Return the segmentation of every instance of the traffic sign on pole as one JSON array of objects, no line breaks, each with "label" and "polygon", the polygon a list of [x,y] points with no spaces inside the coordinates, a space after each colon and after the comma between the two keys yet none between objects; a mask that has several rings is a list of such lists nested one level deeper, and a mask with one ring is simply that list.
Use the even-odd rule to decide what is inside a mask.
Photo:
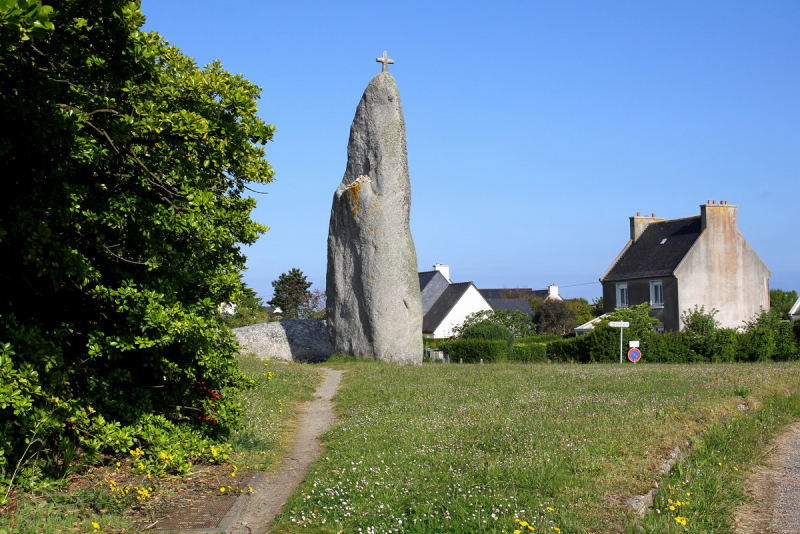
[{"label": "traffic sign on pole", "polygon": [[628,352],[628,359],[634,363],[636,363],[640,360],[642,355],[640,349],[636,348],[631,348]]},{"label": "traffic sign on pole", "polygon": [[624,359],[623,358],[623,329],[629,327],[630,323],[627,321],[611,321],[608,326],[620,328],[620,363],[623,363]]}]

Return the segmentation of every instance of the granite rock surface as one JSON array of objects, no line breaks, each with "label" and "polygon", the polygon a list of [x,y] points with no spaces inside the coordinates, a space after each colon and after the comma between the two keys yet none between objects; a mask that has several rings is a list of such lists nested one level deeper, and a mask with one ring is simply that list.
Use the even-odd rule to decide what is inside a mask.
[{"label": "granite rock surface", "polygon": [[289,319],[280,321],[251,325],[234,329],[236,341],[242,345],[245,351],[255,353],[258,358],[274,358],[288,361],[311,362],[317,362],[326,361],[334,352],[324,321],[308,319]]},{"label": "granite rock surface", "polygon": [[391,74],[382,71],[369,83],[358,106],[350,132],[347,167],[342,181],[334,195],[328,239],[327,302],[327,327],[335,351],[367,359],[416,364],[422,362],[422,310],[415,249],[409,226],[411,191],[407,160],[405,125],[398,88]]}]

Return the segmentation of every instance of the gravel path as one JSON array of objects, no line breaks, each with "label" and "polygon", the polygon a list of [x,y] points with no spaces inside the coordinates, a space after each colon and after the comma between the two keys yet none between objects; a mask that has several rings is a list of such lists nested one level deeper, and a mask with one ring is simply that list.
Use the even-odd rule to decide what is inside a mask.
[{"label": "gravel path", "polygon": [[263,478],[250,497],[238,520],[231,529],[231,534],[262,534],[268,532],[271,524],[290,496],[303,480],[308,470],[322,455],[322,449],[319,437],[332,426],[335,421],[332,399],[336,392],[344,372],[331,369],[323,368],[328,373],[314,394],[318,399],[308,404],[298,422],[291,450],[276,473]]},{"label": "gravel path", "polygon": [[778,438],[774,451],[770,455],[766,465],[759,469],[752,478],[748,487],[754,500],[738,510],[736,520],[736,534],[800,534],[800,421],[790,426],[787,432]]}]

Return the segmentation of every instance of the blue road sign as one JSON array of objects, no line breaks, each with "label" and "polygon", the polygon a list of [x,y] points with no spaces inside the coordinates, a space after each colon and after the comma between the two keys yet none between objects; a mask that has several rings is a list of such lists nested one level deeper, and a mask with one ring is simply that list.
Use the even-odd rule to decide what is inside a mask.
[{"label": "blue road sign", "polygon": [[640,349],[636,348],[631,348],[628,352],[628,359],[634,363],[638,362],[641,358],[642,355]]}]

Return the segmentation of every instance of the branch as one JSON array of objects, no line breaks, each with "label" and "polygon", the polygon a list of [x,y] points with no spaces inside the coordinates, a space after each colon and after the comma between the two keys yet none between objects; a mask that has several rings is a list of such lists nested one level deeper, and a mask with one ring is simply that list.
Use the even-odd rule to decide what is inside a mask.
[{"label": "branch", "polygon": [[251,188],[246,185],[242,184],[243,187],[248,190],[257,194],[268,194],[268,192],[263,192],[255,190]]},{"label": "branch", "polygon": [[[85,121],[85,124],[89,125],[93,129],[99,134],[103,136],[118,155],[120,152],[114,144],[109,135],[103,130],[95,126],[89,121]],[[59,106],[65,106],[60,104],[59,104]]]},{"label": "branch", "polygon": [[107,246],[103,245],[109,254],[118,259],[124,261],[128,263],[139,265],[143,265],[156,267],[162,265],[157,263],[143,262],[139,262],[127,259],[115,253]]}]

